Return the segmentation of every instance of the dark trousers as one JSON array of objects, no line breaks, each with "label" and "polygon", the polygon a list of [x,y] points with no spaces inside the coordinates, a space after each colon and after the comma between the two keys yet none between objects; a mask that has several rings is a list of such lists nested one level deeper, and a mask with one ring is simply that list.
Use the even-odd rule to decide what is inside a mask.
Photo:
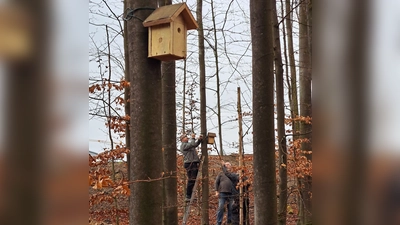
[{"label": "dark trousers", "polygon": [[[239,196],[235,196],[233,205],[232,210],[232,225],[242,225],[238,222],[240,222],[240,201]],[[245,197],[243,200],[243,218],[244,224],[246,224],[247,216],[247,209],[249,206],[249,201],[248,197]]]},{"label": "dark trousers", "polygon": [[222,224],[223,217],[224,211],[224,206],[227,202],[228,203],[227,206],[228,211],[227,214],[227,219],[228,223],[231,223],[232,221],[232,208],[234,197],[229,193],[220,192],[219,195],[219,202],[217,212],[217,224],[220,225]]},{"label": "dark trousers", "polygon": [[187,198],[191,198],[192,193],[193,189],[196,179],[198,172],[199,163],[197,162],[193,162],[189,163],[184,163],[184,167],[187,171],[187,179],[188,179],[186,192],[186,196]]}]

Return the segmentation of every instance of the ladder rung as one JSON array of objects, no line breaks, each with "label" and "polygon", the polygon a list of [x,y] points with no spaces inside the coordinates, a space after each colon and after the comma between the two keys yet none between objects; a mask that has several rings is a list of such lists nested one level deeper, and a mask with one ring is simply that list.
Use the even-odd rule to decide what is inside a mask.
[{"label": "ladder rung", "polygon": [[195,183],[192,191],[192,195],[190,201],[187,203],[185,203],[186,205],[182,225],[186,225],[187,221],[188,217],[189,219],[190,210],[191,212],[190,207],[192,203],[194,198],[194,194],[197,188],[198,184],[199,176],[201,175],[201,171],[204,159],[204,156],[201,156],[201,159],[199,167],[199,171],[197,175]]}]

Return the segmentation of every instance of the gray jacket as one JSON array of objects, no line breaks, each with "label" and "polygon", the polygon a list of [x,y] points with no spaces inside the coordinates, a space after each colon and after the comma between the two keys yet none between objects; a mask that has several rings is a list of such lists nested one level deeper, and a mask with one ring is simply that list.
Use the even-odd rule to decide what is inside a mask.
[{"label": "gray jacket", "polygon": [[223,167],[223,172],[219,173],[219,174],[216,179],[215,184],[215,189],[219,192],[229,193],[233,194],[237,194],[236,186],[239,180],[239,178],[238,174],[227,171],[226,167],[224,165]]},{"label": "gray jacket", "polygon": [[186,143],[187,142],[182,142],[180,149],[184,157],[184,163],[197,162],[199,162],[200,161],[197,153],[195,148],[201,143],[201,140],[197,140],[197,143],[194,138],[192,138]]}]

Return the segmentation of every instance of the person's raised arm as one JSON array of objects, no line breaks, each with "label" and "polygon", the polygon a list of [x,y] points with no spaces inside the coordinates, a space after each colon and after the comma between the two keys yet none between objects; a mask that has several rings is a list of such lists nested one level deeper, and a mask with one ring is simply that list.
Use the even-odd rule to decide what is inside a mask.
[{"label": "person's raised arm", "polygon": [[222,169],[225,175],[234,183],[239,181],[239,176],[238,174],[229,172],[226,167],[224,163],[222,166]]},{"label": "person's raised arm", "polygon": [[201,135],[196,143],[195,138],[195,134],[192,134],[191,139],[186,143],[182,143],[181,147],[181,151],[187,151],[191,149],[192,147],[196,147],[201,143],[202,137]]},{"label": "person's raised arm", "polygon": [[191,147],[195,147],[199,146],[203,139],[202,135],[199,136],[197,141],[196,142],[195,135],[196,134],[192,134],[189,143],[191,146]]}]

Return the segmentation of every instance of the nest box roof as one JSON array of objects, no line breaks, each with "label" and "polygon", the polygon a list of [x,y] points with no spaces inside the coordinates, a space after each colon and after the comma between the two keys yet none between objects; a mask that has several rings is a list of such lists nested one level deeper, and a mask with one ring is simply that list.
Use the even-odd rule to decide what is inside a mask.
[{"label": "nest box roof", "polygon": [[216,134],[214,133],[209,132],[208,135],[210,137],[216,137]]},{"label": "nest box roof", "polygon": [[193,29],[197,29],[198,25],[186,4],[187,3],[180,3],[178,4],[168,5],[157,8],[149,17],[147,17],[143,24],[144,27],[148,27],[172,22],[181,14],[183,18],[187,27],[187,30]]}]

